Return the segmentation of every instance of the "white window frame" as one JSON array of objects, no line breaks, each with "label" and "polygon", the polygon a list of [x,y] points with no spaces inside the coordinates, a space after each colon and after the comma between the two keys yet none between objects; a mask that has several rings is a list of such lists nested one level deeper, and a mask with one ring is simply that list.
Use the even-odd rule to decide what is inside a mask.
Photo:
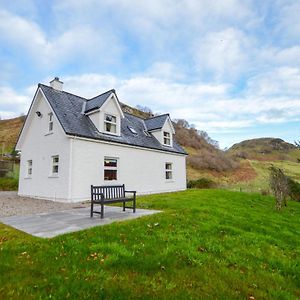
[{"label": "white window frame", "polygon": [[49,133],[53,132],[54,123],[53,120],[53,114],[51,111],[48,115],[48,131]]},{"label": "white window frame", "polygon": [[[171,162],[166,162],[165,165],[165,180],[167,181],[171,181],[175,180],[173,178],[173,163]],[[170,176],[166,174],[170,174],[172,176],[168,177]],[[170,166],[170,168],[167,167]]]},{"label": "white window frame", "polygon": [[[104,132],[107,133],[115,135],[117,135],[117,116],[112,114],[106,113],[104,113]],[[111,131],[107,131],[106,128],[106,124],[110,124],[111,126],[115,126],[115,132]],[[106,120],[107,115],[108,116],[115,118],[115,122]]]},{"label": "white window frame", "polygon": [[[51,176],[54,177],[58,177],[59,175],[60,163],[60,159],[59,155],[54,155],[52,156],[51,157]],[[57,167],[57,172],[54,172],[54,168]],[[56,157],[58,160],[59,161],[55,161]]]},{"label": "white window frame", "polygon": [[32,177],[33,165],[33,160],[31,159],[29,160],[27,160],[27,176],[25,177],[30,178]]},{"label": "white window frame", "polygon": [[[163,144],[167,146],[170,146],[171,148],[171,133],[166,131],[163,131]],[[164,142],[167,141],[169,142]]]},{"label": "white window frame", "polygon": [[[115,157],[106,157],[108,156],[104,157],[103,166],[103,175],[104,181],[109,182],[113,181],[117,181],[118,179],[119,167],[118,169],[119,165],[119,159]],[[107,170],[111,170],[116,171],[116,179],[105,179],[105,171]],[[116,161],[116,167],[110,166],[105,166],[105,161],[107,160],[111,160]]]}]

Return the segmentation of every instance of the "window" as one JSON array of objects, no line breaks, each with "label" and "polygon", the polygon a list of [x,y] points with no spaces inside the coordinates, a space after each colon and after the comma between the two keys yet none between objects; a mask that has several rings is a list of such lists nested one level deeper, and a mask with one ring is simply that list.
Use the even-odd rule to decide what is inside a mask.
[{"label": "window", "polygon": [[59,156],[57,155],[53,156],[52,157],[52,175],[58,175],[59,171]]},{"label": "window", "polygon": [[129,126],[128,125],[128,129],[132,132],[130,133],[137,134],[137,132],[133,127]]},{"label": "window", "polygon": [[165,179],[168,180],[172,180],[173,178],[172,163],[165,163]]},{"label": "window", "polygon": [[116,133],[117,131],[116,116],[111,115],[107,114],[105,114],[104,126],[104,130],[107,132],[112,133]]},{"label": "window", "polygon": [[171,137],[169,132],[163,132],[164,139],[164,143],[165,145],[169,145],[170,147],[171,143]]},{"label": "window", "polygon": [[117,180],[117,170],[118,160],[115,158],[104,158],[104,180],[108,180],[109,181],[113,180]]},{"label": "window", "polygon": [[53,113],[49,113],[48,116],[49,116],[48,131],[51,132],[53,131]]},{"label": "window", "polygon": [[27,176],[30,177],[32,176],[32,160],[28,160],[27,163]]}]

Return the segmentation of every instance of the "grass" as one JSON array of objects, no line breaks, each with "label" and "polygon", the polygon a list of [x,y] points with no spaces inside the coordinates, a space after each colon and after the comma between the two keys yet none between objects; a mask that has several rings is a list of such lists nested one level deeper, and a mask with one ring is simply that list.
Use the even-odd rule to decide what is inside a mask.
[{"label": "grass", "polygon": [[300,208],[299,203],[290,202],[287,208],[279,212],[274,210],[274,201],[271,197],[251,194],[220,190],[189,190],[184,192],[138,197],[139,207],[163,210],[162,213],[138,219],[90,229],[49,239],[35,238],[0,223],[0,299],[50,298],[59,299],[65,298],[76,299],[202,299],[248,299],[251,295],[257,299],[296,299],[300,297],[300,248],[299,244]]}]

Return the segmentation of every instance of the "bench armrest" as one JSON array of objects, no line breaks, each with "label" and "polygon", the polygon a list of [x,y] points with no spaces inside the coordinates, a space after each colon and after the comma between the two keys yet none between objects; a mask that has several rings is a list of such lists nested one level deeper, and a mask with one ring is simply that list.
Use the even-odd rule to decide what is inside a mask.
[{"label": "bench armrest", "polygon": [[136,191],[126,191],[125,189],[125,193],[131,193],[136,194]]}]

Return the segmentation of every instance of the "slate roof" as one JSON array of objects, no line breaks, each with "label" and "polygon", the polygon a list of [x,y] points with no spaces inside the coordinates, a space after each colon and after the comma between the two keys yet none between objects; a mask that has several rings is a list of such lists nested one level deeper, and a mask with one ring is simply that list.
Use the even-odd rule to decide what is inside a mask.
[{"label": "slate roof", "polygon": [[162,115],[150,118],[145,120],[145,123],[148,131],[150,131],[160,129],[162,128],[166,121],[166,119],[170,116],[167,114],[163,114],[165,115]]},{"label": "slate roof", "polygon": [[92,110],[100,108],[109,97],[112,93],[115,93],[115,90],[110,90],[106,92],[93,98],[86,101],[85,112],[86,113],[92,111]]},{"label": "slate roof", "polygon": [[[145,134],[145,130],[149,130],[162,123],[168,115],[164,115],[146,120],[124,112],[124,118],[121,119],[121,136],[114,136],[99,132],[88,116],[83,113],[83,108],[85,105],[85,112],[90,111],[96,107],[101,106],[110,94],[116,91],[112,90],[107,92],[89,100],[64,91],[59,91],[40,83],[39,86],[43,92],[51,106],[66,134],[93,139],[130,145],[153,149],[182,154],[186,154],[182,147],[174,140],[173,143],[173,147],[163,146],[154,136]],[[132,133],[129,128],[130,127],[134,128],[137,134]]]}]

